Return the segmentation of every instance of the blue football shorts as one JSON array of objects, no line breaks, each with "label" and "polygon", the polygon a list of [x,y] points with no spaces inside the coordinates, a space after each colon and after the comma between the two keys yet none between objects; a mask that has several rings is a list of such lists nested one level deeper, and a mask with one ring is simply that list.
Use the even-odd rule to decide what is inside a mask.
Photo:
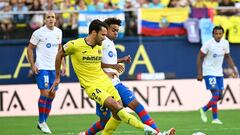
[{"label": "blue football shorts", "polygon": [[204,76],[204,78],[207,90],[223,90],[224,88],[223,78],[221,75],[220,77],[216,76]]},{"label": "blue football shorts", "polygon": [[[38,89],[43,90],[49,90],[54,82],[56,73],[55,70],[39,70],[39,73],[35,76],[38,87]],[[59,86],[55,87],[55,91],[59,88],[57,87]]]}]

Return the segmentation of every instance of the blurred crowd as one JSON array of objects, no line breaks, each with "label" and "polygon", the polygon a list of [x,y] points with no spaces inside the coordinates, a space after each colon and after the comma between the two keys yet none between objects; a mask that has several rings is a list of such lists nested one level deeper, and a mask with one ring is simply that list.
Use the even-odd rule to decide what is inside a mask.
[{"label": "blurred crowd", "polygon": [[[21,13],[19,12],[40,11],[54,10],[67,11],[71,11],[57,14],[57,26],[65,30],[77,30],[77,12],[70,12],[73,11],[83,10],[90,11],[97,11],[117,9],[121,9],[125,11],[126,15],[126,20],[129,25],[136,25],[136,9],[141,7],[148,8],[163,8],[168,7],[172,8],[176,7],[205,8],[231,7],[240,7],[240,0],[0,0],[0,28],[1,32],[8,33],[12,31],[16,28],[28,28],[33,31],[43,25],[44,21],[44,17],[42,13],[34,14],[3,14],[9,12],[14,12]],[[223,8],[216,13],[223,15],[233,15],[238,13],[238,8],[233,8],[227,9]],[[3,38],[8,38],[8,34],[5,34]]]}]

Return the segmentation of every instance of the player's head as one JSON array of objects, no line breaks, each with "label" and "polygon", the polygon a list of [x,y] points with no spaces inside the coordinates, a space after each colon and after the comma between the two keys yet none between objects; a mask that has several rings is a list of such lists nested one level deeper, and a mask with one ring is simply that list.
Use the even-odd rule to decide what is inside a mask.
[{"label": "player's head", "polygon": [[215,26],[213,29],[212,33],[214,38],[217,42],[219,42],[223,36],[224,32],[224,30],[222,26]]},{"label": "player's head", "polygon": [[115,40],[117,38],[119,30],[119,28],[121,25],[121,20],[113,17],[112,18],[108,18],[103,21],[109,26],[108,31],[107,37],[111,40]]},{"label": "player's head", "polygon": [[89,35],[94,39],[96,44],[101,45],[102,42],[105,38],[107,34],[107,30],[108,28],[107,24],[97,19],[96,19],[92,21],[89,26]]},{"label": "player's head", "polygon": [[56,16],[54,12],[52,11],[48,11],[47,13],[46,11],[45,18],[45,23],[47,27],[51,29],[55,26],[56,20]]}]

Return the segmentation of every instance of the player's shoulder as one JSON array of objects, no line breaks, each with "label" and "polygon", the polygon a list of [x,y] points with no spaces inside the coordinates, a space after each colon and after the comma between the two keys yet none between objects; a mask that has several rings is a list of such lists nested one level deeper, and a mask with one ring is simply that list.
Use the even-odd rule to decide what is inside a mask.
[{"label": "player's shoulder", "polygon": [[38,35],[44,32],[44,26],[41,27],[37,29],[33,32],[33,35]]},{"label": "player's shoulder", "polygon": [[229,43],[229,41],[225,39],[221,39],[221,42],[226,45],[230,44]]},{"label": "player's shoulder", "polygon": [[112,41],[108,38],[106,37],[103,41],[102,43],[104,47],[105,46],[114,45],[113,41]]},{"label": "player's shoulder", "polygon": [[78,45],[86,44],[85,43],[84,38],[77,38],[79,39],[74,39],[67,42],[67,44]]},{"label": "player's shoulder", "polygon": [[203,43],[203,47],[204,45],[205,47],[210,45],[214,43],[214,42],[213,38],[212,38],[208,40]]},{"label": "player's shoulder", "polygon": [[56,32],[61,33],[62,33],[62,30],[59,28],[55,26],[54,29]]}]

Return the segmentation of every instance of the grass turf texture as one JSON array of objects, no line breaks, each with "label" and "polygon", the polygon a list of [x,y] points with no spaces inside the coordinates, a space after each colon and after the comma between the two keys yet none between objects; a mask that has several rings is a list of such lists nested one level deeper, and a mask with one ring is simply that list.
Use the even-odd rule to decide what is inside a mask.
[{"label": "grass turf texture", "polygon": [[[205,133],[207,135],[240,135],[240,110],[220,110],[219,117],[223,121],[223,125],[219,125],[211,124],[211,111],[208,111],[208,122],[204,123],[200,120],[200,116],[199,111],[187,112],[155,112],[150,114],[154,119],[158,126],[162,130],[166,130],[171,127],[175,127],[177,131],[176,134],[179,135],[190,135],[194,132],[200,131]],[[95,122],[98,118],[97,116],[92,114],[93,115],[73,115],[55,116],[51,116],[48,121],[48,124],[54,135],[77,135],[79,131],[83,131]],[[37,128],[37,117],[32,117],[26,116],[28,117],[0,117],[0,135],[39,135],[43,134]],[[114,134],[115,135],[143,135],[144,133],[143,131],[134,128],[124,123],[123,122]]]}]

